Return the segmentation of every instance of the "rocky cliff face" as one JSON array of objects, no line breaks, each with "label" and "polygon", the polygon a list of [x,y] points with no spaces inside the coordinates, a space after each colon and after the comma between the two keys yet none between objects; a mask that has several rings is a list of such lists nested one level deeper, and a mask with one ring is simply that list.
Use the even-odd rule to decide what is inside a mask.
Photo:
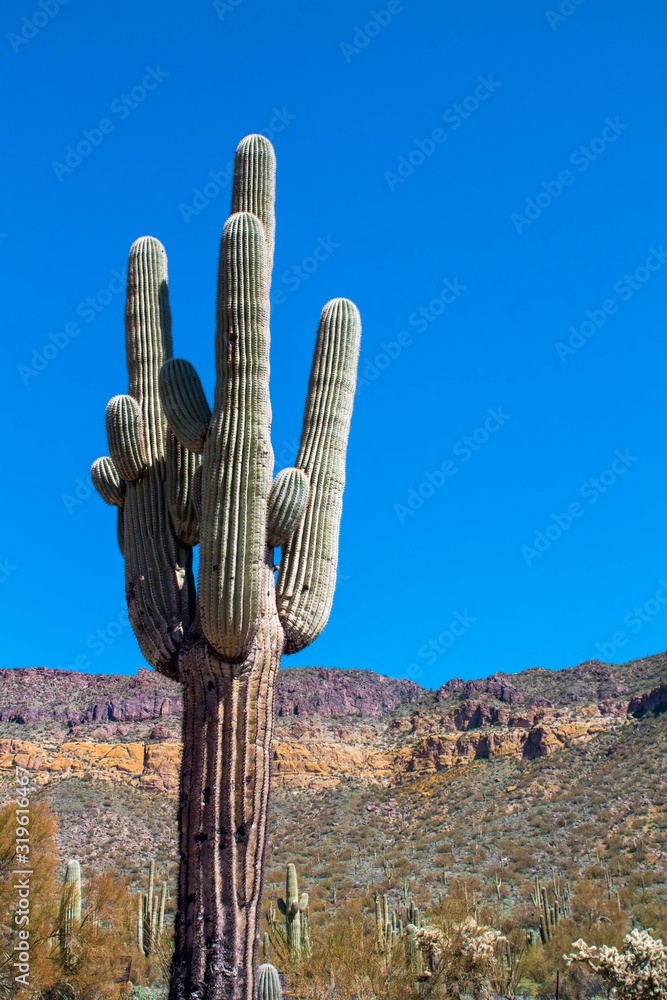
[{"label": "rocky cliff face", "polygon": [[[141,669],[136,676],[91,675],[43,668],[6,669],[0,669],[0,721],[28,725],[43,722],[60,722],[74,726],[106,722],[130,723],[181,715],[182,701],[179,685],[148,669]],[[277,697],[277,713],[279,717],[314,714],[322,717],[351,715],[376,716],[392,711],[400,704],[412,704],[426,692],[410,680],[397,680],[363,670],[346,671],[323,668],[288,669],[280,670]]]},{"label": "rocky cliff face", "polygon": [[[480,759],[541,758],[569,745],[586,743],[606,731],[632,724],[633,717],[667,708],[667,658],[660,656],[627,665],[627,669],[589,663],[568,672],[528,671],[511,677],[499,673],[478,681],[451,680],[436,692],[428,692],[410,681],[396,680],[361,670],[347,671],[319,668],[281,670],[278,694],[278,717],[273,767],[276,786],[322,789],[355,778],[392,787],[416,776],[439,773]],[[178,686],[145,669],[133,677],[94,676],[36,668],[0,671],[0,775],[8,778],[16,764],[29,769],[36,784],[44,785],[68,778],[114,782],[176,794],[180,759],[179,724],[181,701]],[[546,673],[542,687],[550,696],[541,695],[535,680]],[[640,689],[657,679],[663,681],[646,690]]]}]

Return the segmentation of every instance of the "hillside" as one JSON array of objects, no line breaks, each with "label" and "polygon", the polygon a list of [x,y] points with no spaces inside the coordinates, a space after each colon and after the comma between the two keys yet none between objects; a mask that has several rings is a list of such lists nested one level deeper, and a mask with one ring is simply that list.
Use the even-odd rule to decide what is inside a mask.
[{"label": "hillside", "polygon": [[[622,894],[664,889],[667,852],[667,714],[667,654],[661,654],[620,666],[591,662],[556,672],[540,669],[470,681],[452,680],[435,692],[368,672],[314,668],[281,670],[267,880],[271,893],[278,889],[287,860],[297,861],[317,909],[336,892],[339,899],[377,889],[394,890],[407,878],[422,901],[435,897],[451,879],[465,878],[484,895],[499,877],[503,896],[520,901],[526,880],[555,868],[571,876],[592,869],[608,874]],[[175,875],[175,798],[180,747],[178,741],[180,700],[177,686],[146,670],[133,677],[92,676],[38,669],[0,670],[0,789],[4,802],[10,797],[12,769],[17,762],[31,771],[39,796],[51,801],[59,817],[61,852],[102,869],[115,865],[136,880],[143,876],[147,857],[154,855]]]}]

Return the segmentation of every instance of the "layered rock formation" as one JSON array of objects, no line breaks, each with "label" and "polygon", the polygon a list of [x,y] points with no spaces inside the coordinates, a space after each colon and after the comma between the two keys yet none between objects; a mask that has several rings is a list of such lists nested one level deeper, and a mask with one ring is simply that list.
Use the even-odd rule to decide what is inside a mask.
[{"label": "layered rock formation", "polygon": [[[662,655],[617,668],[592,662],[564,672],[533,670],[510,676],[498,673],[479,681],[450,680],[436,692],[428,692],[409,681],[392,679],[368,672],[314,668],[281,670],[278,698],[278,719],[273,767],[276,786],[317,789],[355,778],[390,786],[418,776],[437,773],[481,759],[540,758],[568,745],[588,742],[602,732],[631,723],[633,717],[667,708],[667,659]],[[28,769],[40,786],[68,778],[117,782],[176,794],[180,759],[178,726],[181,704],[178,686],[145,669],[133,677],[94,676],[37,668],[0,671],[0,776],[9,779],[16,764]],[[640,688],[657,679],[663,681],[645,691]]]}]

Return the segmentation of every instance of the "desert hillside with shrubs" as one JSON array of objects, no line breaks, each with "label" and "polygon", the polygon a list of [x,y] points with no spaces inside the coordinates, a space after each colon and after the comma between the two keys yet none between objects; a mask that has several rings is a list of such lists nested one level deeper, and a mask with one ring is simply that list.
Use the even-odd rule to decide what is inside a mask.
[{"label": "desert hillside with shrubs", "polygon": [[[638,935],[651,928],[651,942],[667,933],[667,654],[617,666],[591,662],[562,672],[537,669],[473,681],[451,680],[435,692],[368,672],[317,668],[281,670],[264,904],[264,957],[283,972],[287,996],[397,1000],[427,996],[539,995],[564,997],[605,996],[614,986],[594,947],[655,948]],[[92,677],[36,669],[4,670],[0,692],[0,780],[3,800],[0,864],[12,871],[13,799],[17,764],[30,778],[39,940],[34,957],[44,996],[51,1000],[84,1000],[132,993],[142,999],[164,996],[176,877],[176,802],[180,705],[178,687],[146,670],[133,677]],[[309,939],[295,956],[278,907],[290,863],[308,897],[303,920]],[[81,862],[81,924],[63,939],[63,882],[70,859]],[[11,881],[3,877],[3,913],[12,910]],[[14,995],[4,967],[5,997]]]}]

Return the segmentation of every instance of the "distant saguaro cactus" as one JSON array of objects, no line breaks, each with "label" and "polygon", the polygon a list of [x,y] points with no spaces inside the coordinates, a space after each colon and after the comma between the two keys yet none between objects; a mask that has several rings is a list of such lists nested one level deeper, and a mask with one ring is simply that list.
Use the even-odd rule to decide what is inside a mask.
[{"label": "distant saguaro cactus", "polygon": [[303,893],[299,897],[296,867],[292,862],[287,865],[286,884],[286,898],[278,898],[278,909],[286,918],[285,924],[286,940],[289,954],[292,959],[300,958],[302,951],[307,949],[306,913],[308,905],[308,893]]},{"label": "distant saguaro cactus", "polygon": [[69,970],[75,965],[75,957],[72,952],[71,941],[73,934],[80,928],[82,916],[81,869],[78,860],[71,859],[68,863],[62,890],[58,926],[58,936],[61,961],[64,967]]},{"label": "distant saguaro cactus", "polygon": [[[118,536],[124,559],[129,617],[144,656],[158,671],[183,683],[183,751],[179,806],[180,868],[170,1000],[255,1000],[260,904],[273,738],[276,677],[281,655],[303,649],[320,634],[329,616],[335,587],[346,452],[360,346],[360,313],[348,299],[334,299],[323,308],[318,330],[296,466],[273,476],[269,387],[269,287],[274,241],[275,156],[270,142],[256,134],[243,140],[236,151],[231,214],[222,234],[218,276],[215,394],[211,411],[195,369],[186,361],[173,359],[165,250],[155,238],[141,237],[130,250],[125,327],[130,394],[113,397],[106,411],[110,455],[93,463],[92,478],[103,499],[118,508]],[[198,589],[192,573],[192,548],[200,544]],[[277,581],[274,546],[283,550]]]},{"label": "distant saguaro cactus", "polygon": [[166,882],[162,882],[159,892],[155,890],[155,860],[151,859],[149,869],[149,880],[148,891],[140,893],[137,898],[137,945],[139,952],[147,956],[153,953],[159,945],[163,936],[167,888]]}]

